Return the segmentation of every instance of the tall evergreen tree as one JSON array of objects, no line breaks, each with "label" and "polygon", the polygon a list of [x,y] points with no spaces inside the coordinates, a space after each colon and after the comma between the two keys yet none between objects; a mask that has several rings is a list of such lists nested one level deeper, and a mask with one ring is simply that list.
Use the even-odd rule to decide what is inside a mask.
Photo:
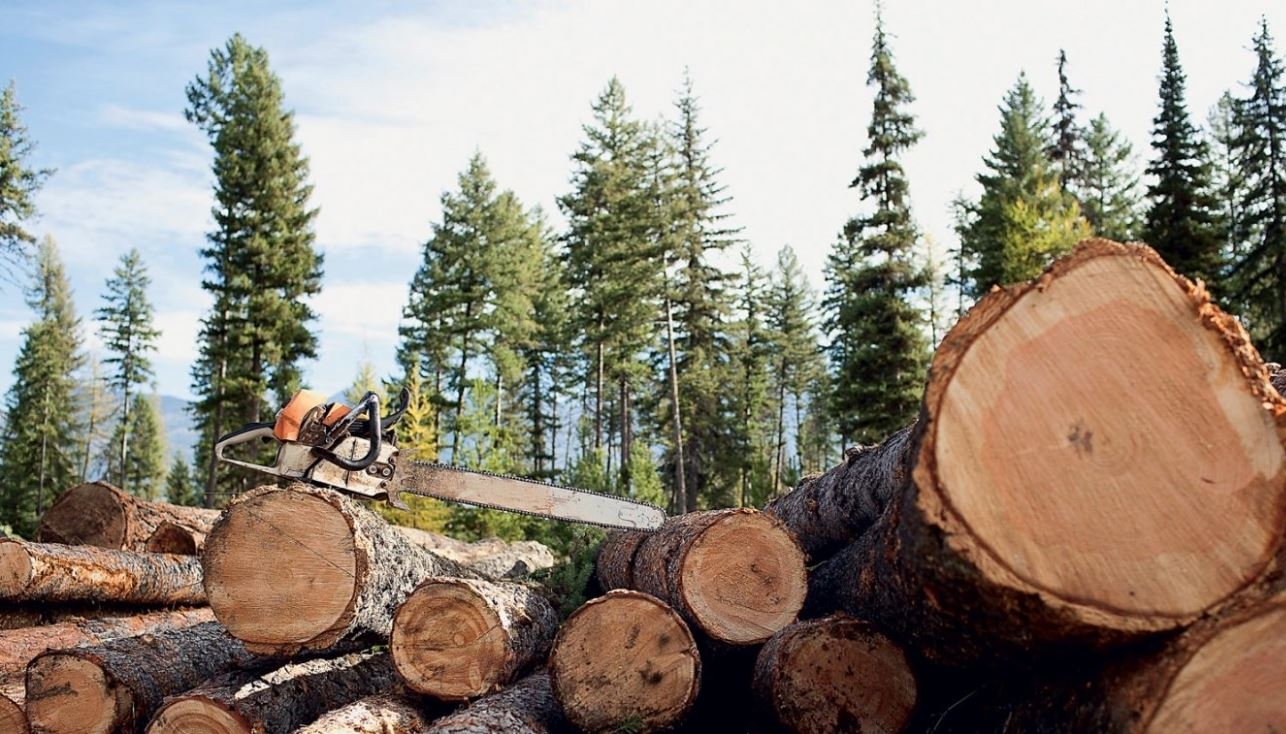
[{"label": "tall evergreen tree", "polygon": [[[107,476],[119,477],[123,487],[127,487],[131,493],[149,500],[157,500],[165,474],[165,446],[164,431],[153,399],[140,393],[133,396],[134,405],[116,424],[106,457]],[[125,435],[130,437],[130,451],[122,455],[117,449],[122,445]]]},{"label": "tall evergreen tree", "polygon": [[775,414],[771,384],[772,335],[766,322],[768,279],[753,259],[748,245],[743,245],[740,255],[740,269],[734,306],[736,317],[730,326],[732,372],[727,390],[732,397],[732,413],[735,419],[732,426],[733,464],[736,468],[739,506],[760,506],[770,498],[773,488],[771,465],[772,426]]},{"label": "tall evergreen tree", "polygon": [[1079,196],[1078,185],[1082,179],[1086,159],[1084,133],[1077,119],[1077,111],[1082,107],[1075,99],[1081,92],[1070,85],[1066,72],[1067,59],[1065,50],[1060,48],[1057,63],[1059,92],[1053,108],[1053,123],[1054,137],[1048,151],[1049,158],[1057,170],[1060,184],[1064,190]]},{"label": "tall evergreen tree", "polygon": [[75,410],[69,409],[76,384],[74,374],[80,366],[80,322],[75,313],[70,286],[53,238],[45,237],[38,246],[33,280],[26,292],[26,303],[35,313],[35,320],[23,330],[14,368],[14,380],[5,399],[5,428],[0,441],[0,521],[29,539],[41,514],[57,493],[73,485],[79,470],[75,460],[80,439]]},{"label": "tall evergreen tree", "polygon": [[244,473],[228,472],[219,484],[210,447],[219,434],[249,422],[258,422],[271,413],[265,400],[271,392],[276,404],[283,404],[299,387],[303,360],[316,357],[317,337],[309,325],[316,317],[307,299],[321,291],[322,256],[314,247],[313,221],[317,210],[309,208],[308,163],[295,139],[294,114],[285,109],[280,80],[270,69],[267,53],[238,34],[212,53],[207,73],[188,84],[186,118],[206,134],[214,150],[215,229],[207,235],[208,246],[202,250],[208,276],[201,285],[214,300],[202,323],[199,358],[193,368],[194,416],[202,437],[198,462],[206,477],[206,504],[214,505],[224,492],[242,490],[249,481]]},{"label": "tall evergreen tree", "polygon": [[521,357],[528,371],[523,381],[526,424],[529,430],[528,473],[535,478],[552,479],[558,474],[557,454],[558,432],[562,425],[560,409],[563,399],[569,395],[569,382],[575,366],[570,347],[572,340],[566,290],[563,282],[562,263],[552,246],[551,236],[542,234],[541,269],[533,303],[532,320],[536,328],[522,348]]},{"label": "tall evergreen tree", "polygon": [[184,506],[200,506],[202,499],[202,494],[199,479],[193,475],[190,465],[180,452],[175,456],[170,469],[166,477],[166,499],[169,503]]},{"label": "tall evergreen tree", "polygon": [[[815,297],[792,248],[786,246],[779,251],[775,269],[765,301],[767,325],[771,342],[771,382],[776,410],[774,423],[772,488],[774,495],[781,492],[784,484],[789,487],[801,473],[804,461],[802,436],[809,388],[824,369],[813,317]],[[789,426],[787,422],[788,412],[793,420],[794,435],[792,441],[795,452],[794,466],[788,469],[787,444]]]},{"label": "tall evergreen tree", "polygon": [[1233,272],[1236,298],[1261,349],[1273,358],[1282,358],[1286,353],[1286,82],[1283,78],[1283,62],[1277,54],[1265,17],[1252,44],[1258,64],[1248,85],[1250,94],[1236,105],[1236,143],[1238,168],[1245,174],[1236,239],[1245,245],[1243,253]]},{"label": "tall evergreen tree", "polygon": [[922,137],[905,106],[914,101],[907,82],[896,70],[881,18],[878,14],[867,83],[876,89],[864,161],[850,187],[857,188],[870,213],[850,219],[826,264],[825,327],[830,339],[828,350],[835,380],[831,406],[842,440],[877,441],[910,419],[918,403],[928,352],[922,327],[924,318],[912,301],[916,293],[927,286],[926,272],[914,256],[917,234],[908,199],[908,185],[899,157]]},{"label": "tall evergreen tree", "polygon": [[1211,289],[1217,291],[1222,270],[1220,259],[1221,246],[1210,188],[1209,150],[1206,143],[1190,120],[1185,101],[1186,76],[1181,67],[1169,13],[1164,20],[1163,63],[1159,92],[1160,109],[1153,121],[1151,146],[1155,154],[1145,170],[1152,179],[1147,190],[1148,205],[1143,227],[1143,238],[1176,270],[1189,277],[1203,279]]},{"label": "tall evergreen tree", "polygon": [[978,202],[971,204],[958,226],[964,263],[965,290],[976,297],[994,285],[1019,282],[1035,276],[1051,261],[1068,250],[1090,232],[1075,200],[1060,187],[1057,172],[1046,154],[1050,145],[1048,124],[1042,111],[1042,106],[1023,73],[1000,105],[1001,129],[994,139],[995,146],[983,163],[989,171],[975,177],[984,189]]},{"label": "tall evergreen tree", "polygon": [[572,191],[558,200],[569,224],[564,240],[567,281],[571,291],[573,320],[585,366],[592,451],[603,451],[614,427],[624,465],[628,464],[629,446],[634,425],[631,403],[635,388],[648,374],[640,356],[651,341],[657,319],[663,260],[657,229],[652,153],[657,142],[649,128],[633,118],[620,81],[614,77],[592,105],[593,124],[583,127],[585,138],[573,159]]},{"label": "tall evergreen tree", "polygon": [[34,197],[53,170],[31,168],[28,159],[34,148],[20,117],[23,107],[16,101],[15,84],[11,81],[0,95],[0,259],[7,271],[14,263],[25,259],[35,238],[22,224],[35,215]]},{"label": "tall evergreen tree", "polygon": [[[1243,190],[1245,186],[1245,173],[1239,167],[1237,142],[1237,100],[1230,91],[1225,91],[1208,113],[1207,120],[1211,152],[1211,175],[1212,195],[1217,207],[1219,226],[1223,241],[1223,261],[1233,267],[1244,255],[1244,244],[1239,239]],[[1242,306],[1234,304],[1239,312]]]},{"label": "tall evergreen tree", "polygon": [[1078,196],[1086,220],[1097,235],[1122,242],[1138,239],[1140,224],[1138,210],[1138,192],[1139,178],[1134,168],[1134,158],[1131,144],[1111,127],[1105,115],[1100,114],[1092,120],[1086,135],[1086,160]]},{"label": "tall evergreen tree", "polygon": [[[155,379],[149,354],[156,351],[156,341],[160,333],[153,325],[154,311],[146,292],[151,281],[137,249],[132,249],[122,257],[111,278],[107,279],[102,308],[96,309],[95,316],[99,323],[98,333],[108,354],[102,361],[110,370],[105,383],[120,395],[121,415],[113,435],[116,454],[112,463],[119,471],[111,476],[123,490],[132,491],[126,472],[133,466],[129,459],[131,429],[136,423],[130,418],[137,390]],[[145,428],[155,421],[154,417],[138,420],[137,425]],[[147,411],[152,406],[144,401]],[[150,458],[144,461],[150,468]]]},{"label": "tall evergreen tree", "polygon": [[88,375],[77,384],[75,399],[79,409],[80,421],[83,428],[77,452],[78,479],[82,482],[103,477],[102,460],[111,443],[112,426],[108,419],[116,412],[116,403],[110,390],[106,389],[106,382],[100,361],[91,355],[88,360]]}]

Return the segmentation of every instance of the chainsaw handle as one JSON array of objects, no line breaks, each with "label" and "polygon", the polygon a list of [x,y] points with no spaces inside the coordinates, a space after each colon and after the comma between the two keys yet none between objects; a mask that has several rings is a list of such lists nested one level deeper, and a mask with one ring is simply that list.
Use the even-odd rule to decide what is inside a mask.
[{"label": "chainsaw handle", "polygon": [[216,459],[232,465],[256,470],[276,475],[280,474],[276,466],[257,463],[225,457],[224,450],[229,447],[251,442],[260,439],[275,439],[273,423],[251,423],[242,428],[224,435],[214,444],[214,452]]},{"label": "chainsaw handle", "polygon": [[348,471],[359,471],[364,470],[374,463],[379,454],[382,440],[381,433],[381,418],[379,412],[379,398],[372,392],[368,392],[354,409],[337,423],[331,430],[333,435],[348,436],[350,428],[358,417],[364,414],[368,416],[366,425],[368,429],[368,451],[362,458],[354,460],[344,458],[327,449],[314,448],[314,453],[321,455],[328,461]]}]

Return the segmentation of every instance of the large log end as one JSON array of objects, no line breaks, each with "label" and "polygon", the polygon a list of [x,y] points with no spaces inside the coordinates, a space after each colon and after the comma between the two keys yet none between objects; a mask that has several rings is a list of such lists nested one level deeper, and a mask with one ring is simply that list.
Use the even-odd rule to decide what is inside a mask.
[{"label": "large log end", "polygon": [[146,734],[256,734],[250,721],[236,711],[217,701],[193,696],[176,701],[162,710],[147,728]]},{"label": "large log end", "polygon": [[129,530],[129,514],[127,506],[130,498],[117,488],[104,482],[89,482],[67,489],[41,517],[38,529],[37,541],[73,545],[89,545],[112,549],[124,549]]},{"label": "large log end", "polygon": [[132,701],[126,691],[120,690],[105,674],[102,668],[91,661],[75,655],[51,653],[36,657],[28,666],[26,682],[26,710],[33,729],[41,734],[113,734],[126,722],[130,722],[130,705]]},{"label": "large log end", "polygon": [[0,539],[0,598],[21,600],[33,577],[34,570],[32,561],[23,542],[10,539]]}]

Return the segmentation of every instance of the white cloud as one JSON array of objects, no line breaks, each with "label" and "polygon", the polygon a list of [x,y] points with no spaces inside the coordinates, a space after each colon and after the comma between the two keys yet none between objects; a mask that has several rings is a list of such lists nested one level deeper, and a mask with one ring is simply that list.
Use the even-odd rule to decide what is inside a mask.
[{"label": "white cloud", "polygon": [[360,338],[378,346],[393,345],[397,340],[397,330],[402,308],[407,299],[408,287],[405,281],[363,282],[345,281],[327,284],[322,291],[311,303],[319,316],[325,333]]},{"label": "white cloud", "polygon": [[193,125],[189,123],[178,113],[136,109],[114,104],[105,104],[101,110],[101,118],[105,124],[129,129],[147,131],[160,131],[176,133],[191,137],[199,137]]}]

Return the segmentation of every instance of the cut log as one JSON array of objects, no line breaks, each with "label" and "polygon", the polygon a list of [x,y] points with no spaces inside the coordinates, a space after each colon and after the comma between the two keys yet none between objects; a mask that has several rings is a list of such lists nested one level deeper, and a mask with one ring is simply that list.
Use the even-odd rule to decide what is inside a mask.
[{"label": "cut log", "polygon": [[491,734],[495,732],[510,734],[557,734],[573,731],[551,691],[550,676],[546,671],[538,671],[501,691],[475,701],[459,711],[439,719],[431,726],[424,730],[424,734]]},{"label": "cut log", "polygon": [[111,734],[115,732],[141,732],[166,697],[184,692],[211,678],[231,670],[267,665],[266,661],[251,654],[216,621],[115,640],[100,645],[50,651],[33,658],[26,672],[26,712],[36,734]]},{"label": "cut log", "polygon": [[[733,645],[759,644],[795,620],[807,592],[805,557],[796,541],[778,520],[769,515],[745,508],[696,512],[669,519],[663,527],[651,534],[627,532],[610,535],[600,550],[598,575],[605,588],[620,588],[619,584],[656,596],[680,612],[691,625],[712,640]],[[622,564],[629,558],[629,572],[624,572]]]},{"label": "cut log", "polygon": [[487,578],[515,578],[526,575],[533,571],[552,567],[556,561],[552,552],[547,546],[535,541],[506,542],[497,538],[488,538],[469,543],[420,529],[394,526],[404,535],[414,543],[435,554],[466,566]]},{"label": "cut log", "polygon": [[[0,632],[67,623],[81,623],[86,621],[113,618],[128,618],[144,616],[158,611],[157,607],[122,604],[95,604],[91,603],[43,604],[32,606],[10,602],[0,604]],[[208,607],[175,607],[164,611],[191,611]]]},{"label": "cut log", "polygon": [[76,545],[89,545],[116,550],[149,551],[148,541],[164,523],[184,528],[193,536],[207,534],[220,514],[218,510],[180,506],[162,502],[151,502],[132,496],[105,482],[93,482],[75,486],[62,493],[41,517],[37,538],[42,542]]},{"label": "cut log", "polygon": [[1158,631],[1182,628],[1242,593],[1259,597],[1286,528],[1286,456],[1281,441],[1286,403],[1269,385],[1267,371],[1238,323],[1211,304],[1204,290],[1175,274],[1147,247],[1089,239],[1032,284],[989,293],[953,328],[936,353],[920,419],[911,435],[914,469],[880,519],[854,543],[815,570],[810,579],[811,613],[843,608],[871,619],[901,642],[943,664],[1030,654],[1048,644],[1103,646]]},{"label": "cut log", "polygon": [[170,698],[148,727],[147,734],[270,734],[289,732],[312,722],[323,713],[393,687],[397,680],[389,655],[366,653],[289,665],[261,676],[249,672],[227,673],[181,695]]},{"label": "cut log", "polygon": [[0,632],[0,686],[13,681],[21,683],[28,663],[36,656],[50,649],[100,644],[119,638],[189,626],[213,620],[213,615],[207,607],[198,609],[155,611],[132,616],[79,619],[55,624]]},{"label": "cut log", "polygon": [[205,541],[206,533],[172,522],[162,522],[146,540],[145,547],[146,552],[186,555],[197,555],[203,550]]},{"label": "cut log", "polygon": [[546,656],[558,625],[558,615],[547,600],[530,588],[516,583],[443,578],[423,582],[396,611],[389,648],[399,674],[411,689],[442,700],[457,701],[486,695],[515,680]]},{"label": "cut log", "polygon": [[202,560],[210,603],[217,619],[252,650],[265,654],[291,655],[300,650],[324,650],[341,641],[367,634],[388,638],[396,608],[421,581],[429,577],[475,578],[477,574],[410,543],[402,534],[354,500],[334,491],[294,484],[290,488],[262,487],[236,499],[210,533]]},{"label": "cut log", "polygon": [[784,731],[812,734],[859,731],[892,734],[903,731],[914,709],[917,695],[916,679],[901,648],[863,621],[843,615],[795,623],[775,635],[762,649],[755,663],[754,688],[757,696]]},{"label": "cut log", "polygon": [[448,711],[447,705],[417,695],[400,693],[381,693],[361,699],[326,713],[312,723],[295,730],[294,734],[420,734],[428,729],[434,720]]},{"label": "cut log", "polygon": [[4,734],[30,734],[30,729],[27,717],[22,707],[22,695],[9,691],[0,692],[0,731]]},{"label": "cut log", "polygon": [[553,691],[569,721],[588,732],[614,731],[628,724],[635,731],[658,731],[679,723],[696,701],[700,679],[701,658],[692,635],[680,616],[658,598],[637,591],[614,590],[581,606],[564,623],[557,636],[548,662]]},{"label": "cut log", "polygon": [[200,562],[194,557],[112,550],[89,546],[68,546],[56,544],[30,543],[13,539],[2,539],[0,543],[0,600],[31,602],[101,602],[142,605],[205,605]]}]

